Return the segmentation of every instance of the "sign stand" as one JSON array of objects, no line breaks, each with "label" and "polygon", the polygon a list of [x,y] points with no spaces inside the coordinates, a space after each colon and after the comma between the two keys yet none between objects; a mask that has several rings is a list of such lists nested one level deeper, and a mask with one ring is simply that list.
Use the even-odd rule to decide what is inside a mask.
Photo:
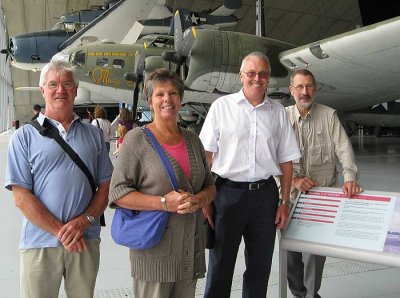
[{"label": "sign stand", "polygon": [[371,263],[392,266],[400,268],[400,227],[398,223],[400,219],[400,193],[365,191],[347,199],[339,188],[318,187],[299,195],[291,211],[288,227],[282,232],[280,240],[279,255],[279,298],[287,298],[287,254],[288,250]]}]

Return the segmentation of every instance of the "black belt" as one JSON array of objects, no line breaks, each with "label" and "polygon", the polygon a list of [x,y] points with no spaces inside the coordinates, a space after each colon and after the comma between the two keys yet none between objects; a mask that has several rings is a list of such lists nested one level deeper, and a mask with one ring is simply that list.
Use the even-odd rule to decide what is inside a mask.
[{"label": "black belt", "polygon": [[254,190],[258,190],[262,188],[268,184],[273,180],[274,180],[273,176],[271,176],[267,179],[265,179],[253,182],[240,182],[232,181],[228,179],[220,177],[218,178],[221,179],[222,179],[224,184],[231,187],[236,188],[246,189],[251,191]]}]

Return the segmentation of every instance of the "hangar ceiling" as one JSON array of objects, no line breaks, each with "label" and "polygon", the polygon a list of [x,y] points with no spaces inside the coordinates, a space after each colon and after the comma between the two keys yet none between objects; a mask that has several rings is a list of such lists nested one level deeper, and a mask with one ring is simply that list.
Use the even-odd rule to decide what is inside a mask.
[{"label": "hangar ceiling", "polygon": [[[354,29],[362,24],[359,7],[358,0],[264,0],[265,24],[266,37],[282,40],[297,45],[301,45]],[[0,0],[4,11],[5,21],[9,37],[17,34],[35,31],[49,30],[57,22],[59,17],[67,12],[75,11],[105,4],[106,0]],[[256,27],[256,0],[242,0],[242,8],[235,11],[234,15],[238,17],[239,23],[229,30],[255,34]],[[29,119],[31,115],[31,108],[34,103],[44,104],[39,92],[15,91],[15,102],[18,119]],[[221,5],[224,1],[190,0],[167,0],[166,5],[173,8],[185,7],[192,11],[206,11],[214,9]],[[27,86],[37,86],[39,78],[38,73],[12,68],[12,76],[14,87]]]}]

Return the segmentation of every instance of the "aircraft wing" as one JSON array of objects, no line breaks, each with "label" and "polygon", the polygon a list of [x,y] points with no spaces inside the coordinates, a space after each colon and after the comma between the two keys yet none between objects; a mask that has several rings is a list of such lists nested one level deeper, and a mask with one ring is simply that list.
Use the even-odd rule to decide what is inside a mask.
[{"label": "aircraft wing", "polygon": [[[60,45],[60,50],[92,42],[98,43],[105,39],[116,43],[121,43],[122,39],[131,40],[133,39],[126,36],[137,20],[145,19],[150,13],[158,1],[156,0],[121,0],[116,4],[90,23],[89,25],[84,28]],[[140,34],[133,33],[138,36]]]},{"label": "aircraft wing", "polygon": [[396,100],[400,98],[400,86],[399,82],[400,74],[400,16],[392,19],[361,28],[300,47],[285,51],[279,55],[281,63],[290,71],[299,68],[307,68],[314,74],[318,83],[317,100],[340,111],[350,111],[380,103]]}]

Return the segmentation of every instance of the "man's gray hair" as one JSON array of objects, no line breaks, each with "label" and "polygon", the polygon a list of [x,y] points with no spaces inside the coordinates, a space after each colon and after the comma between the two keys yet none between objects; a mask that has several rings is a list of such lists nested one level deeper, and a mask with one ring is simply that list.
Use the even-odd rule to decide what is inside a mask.
[{"label": "man's gray hair", "polygon": [[268,70],[270,74],[271,72],[271,66],[269,60],[269,59],[264,53],[257,51],[247,54],[243,59],[242,62],[240,69],[240,71],[244,71],[244,68],[246,63],[248,59],[252,57],[256,57],[260,59],[265,61],[265,63],[267,63],[269,69]]},{"label": "man's gray hair", "polygon": [[316,86],[316,81],[314,76],[312,72],[307,69],[297,69],[291,74],[290,79],[290,84],[293,85],[293,81],[296,75],[310,76],[312,78],[314,86],[315,84]]},{"label": "man's gray hair", "polygon": [[72,74],[73,79],[77,87],[79,82],[76,78],[76,70],[74,66],[70,63],[65,61],[56,60],[52,60],[44,66],[41,71],[39,83],[39,87],[43,87],[46,83],[47,75],[50,71],[54,71],[60,74],[71,72]]}]

